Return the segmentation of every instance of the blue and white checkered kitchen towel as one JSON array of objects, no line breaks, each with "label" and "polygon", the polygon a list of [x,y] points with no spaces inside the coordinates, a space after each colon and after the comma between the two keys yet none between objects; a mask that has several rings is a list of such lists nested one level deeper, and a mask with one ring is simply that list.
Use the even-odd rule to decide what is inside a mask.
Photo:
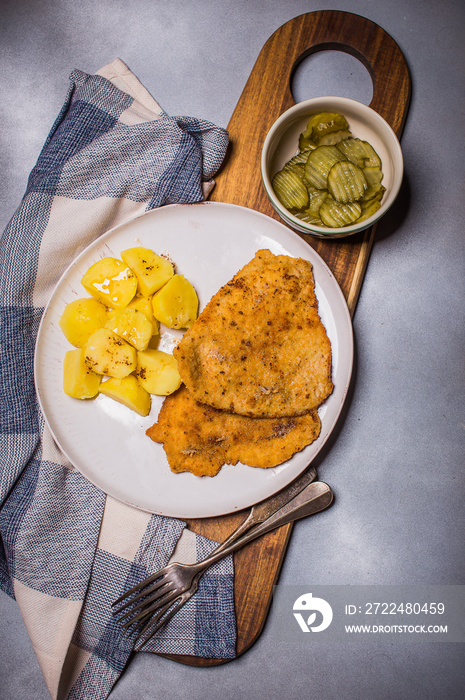
[{"label": "blue and white checkered kitchen towel", "polygon": [[[0,394],[1,398],[0,471],[0,586],[16,599],[52,698],[106,698],[133,651],[112,617],[110,605],[122,592],[165,564],[173,554],[179,560],[192,561],[205,555],[215,544],[190,532],[182,521],[148,514],[114,500],[89,483],[62,455],[45,426],[35,396],[33,374],[34,344],[42,312],[60,275],[81,250],[106,230],[147,210],[167,204],[196,202],[206,198],[227,150],[228,132],[200,119],[169,117],[119,58],[94,75],[73,71],[68,96],[29,178],[26,194],[4,233],[0,247],[1,331]],[[212,567],[201,580],[201,589],[144,650],[216,658],[235,657],[235,628],[232,561],[228,558]]]}]

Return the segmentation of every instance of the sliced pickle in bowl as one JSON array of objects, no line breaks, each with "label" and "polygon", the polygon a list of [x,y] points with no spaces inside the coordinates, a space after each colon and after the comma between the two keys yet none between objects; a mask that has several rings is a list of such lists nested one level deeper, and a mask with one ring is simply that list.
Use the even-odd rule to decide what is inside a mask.
[{"label": "sliced pickle in bowl", "polygon": [[383,174],[381,168],[375,167],[368,167],[363,169],[364,174],[367,182],[367,188],[362,198],[365,202],[376,195],[380,195],[380,199],[385,192],[385,188],[382,184]]},{"label": "sliced pickle in bowl", "polygon": [[282,170],[287,171],[289,170],[295,172],[302,180],[304,179],[305,167],[310,151],[313,150],[312,147],[298,153],[285,164]]},{"label": "sliced pickle in bowl", "polygon": [[330,196],[328,196],[320,207],[320,217],[324,225],[325,225],[331,228],[337,228],[347,226],[353,224],[360,217],[362,212],[361,205],[357,202],[342,203],[337,201]]},{"label": "sliced pickle in bowl", "polygon": [[318,146],[327,145],[336,145],[342,141],[350,137],[352,133],[348,130],[342,130],[332,133],[328,134],[322,137],[319,142]]},{"label": "sliced pickle in bowl", "polygon": [[294,215],[302,221],[308,224],[321,227],[324,225],[320,218],[311,213],[308,209],[303,212],[298,212]]},{"label": "sliced pickle in bowl", "polygon": [[332,167],[339,161],[344,160],[344,157],[336,146],[321,146],[310,152],[305,167],[305,181],[316,189],[327,189],[327,177]]},{"label": "sliced pickle in bowl", "polygon": [[365,202],[361,202],[361,214],[357,221],[364,221],[378,211],[381,205],[380,198],[375,198]]},{"label": "sliced pickle in bowl", "polygon": [[382,184],[383,176],[381,159],[369,142],[354,136],[344,115],[330,112],[322,112],[311,116],[304,131],[300,134],[298,152],[272,177],[272,187],[281,204],[295,217],[313,226],[333,228],[343,228],[367,219],[379,209],[386,189]]},{"label": "sliced pickle in bowl", "polygon": [[328,195],[328,190],[323,190],[308,188],[309,199],[309,203],[306,211],[310,214],[318,218],[318,213],[321,205]]},{"label": "sliced pickle in bowl", "polygon": [[312,116],[308,122],[306,130],[301,135],[299,141],[299,146],[301,150],[310,144],[319,145],[323,145],[320,140],[332,133],[342,131],[349,131],[349,126],[345,117],[339,113],[329,112],[322,112]]},{"label": "sliced pickle in bowl", "polygon": [[272,186],[275,191],[277,196],[283,205],[288,209],[301,209],[307,206],[309,197],[307,189],[302,179],[292,170],[280,170],[274,177],[272,181]]},{"label": "sliced pickle in bowl", "polygon": [[378,155],[371,145],[367,142],[357,138],[350,138],[340,142],[337,146],[346,158],[360,167],[381,167],[381,161]]},{"label": "sliced pickle in bowl", "polygon": [[327,182],[330,195],[339,202],[344,203],[354,202],[362,198],[367,188],[367,181],[362,169],[350,161],[340,161],[333,166],[328,175]]}]

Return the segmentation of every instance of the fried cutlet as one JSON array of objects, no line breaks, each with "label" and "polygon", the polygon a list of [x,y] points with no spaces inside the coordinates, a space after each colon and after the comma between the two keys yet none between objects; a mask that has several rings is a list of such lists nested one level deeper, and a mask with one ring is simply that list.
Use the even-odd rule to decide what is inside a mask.
[{"label": "fried cutlet", "polygon": [[182,380],[196,400],[215,408],[250,417],[277,417],[303,415],[320,405],[332,391],[331,370],[331,345],[319,315],[311,263],[305,259],[273,254],[267,250],[260,250],[250,262],[216,293],[174,350]]},{"label": "fried cutlet", "polygon": [[301,417],[253,418],[228,413],[197,402],[184,386],[165,398],[156,423],[145,432],[155,442],[162,443],[172,472],[189,471],[198,476],[215,476],[224,464],[235,464],[239,462],[254,467],[268,468],[281,464],[318,437],[321,426],[317,411],[313,410]]}]

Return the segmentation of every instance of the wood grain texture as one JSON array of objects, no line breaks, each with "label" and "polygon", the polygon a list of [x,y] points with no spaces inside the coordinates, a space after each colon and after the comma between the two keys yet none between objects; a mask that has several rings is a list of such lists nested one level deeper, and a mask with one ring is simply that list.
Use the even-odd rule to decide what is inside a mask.
[{"label": "wood grain texture", "polygon": [[[263,142],[274,121],[287,109],[295,104],[291,91],[293,73],[301,61],[314,52],[327,49],[344,51],[356,57],[365,65],[373,80],[373,99],[369,105],[387,120],[399,138],[407,115],[411,89],[409,71],[403,55],[395,41],[380,27],[366,18],[347,12],[326,10],[301,15],[284,24],[269,38],[260,53],[229,123],[230,149],[222,171],[217,176],[211,200],[236,204],[257,210],[273,218],[280,220],[268,201],[260,176],[260,159]],[[292,529],[290,524],[261,538],[235,554],[235,601],[238,633],[237,654],[241,654],[256,641],[264,625],[271,600],[273,587],[277,580]],[[375,226],[347,239],[326,240],[300,234],[327,263],[338,281],[353,315],[374,240]],[[188,526],[194,531],[222,542],[245,517],[245,512],[218,518],[188,521]],[[169,656],[179,662],[199,666],[216,665],[224,661],[184,656]]]}]

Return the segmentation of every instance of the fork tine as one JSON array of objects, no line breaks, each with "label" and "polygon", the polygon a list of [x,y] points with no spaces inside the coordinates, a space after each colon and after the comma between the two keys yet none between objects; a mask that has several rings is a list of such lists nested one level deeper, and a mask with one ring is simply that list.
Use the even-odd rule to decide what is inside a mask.
[{"label": "fork tine", "polygon": [[170,584],[169,578],[167,581],[163,576],[159,581],[133,597],[129,599],[122,605],[114,610],[112,614],[118,614],[138,601],[140,601],[130,612],[138,608],[145,603],[147,596],[150,596],[157,591]]},{"label": "fork tine", "polygon": [[165,609],[167,605],[170,606],[175,599],[180,596],[180,592],[176,589],[172,589],[163,596],[158,597],[157,599],[147,606],[143,606],[141,610],[130,619],[126,620],[122,626],[126,629],[135,624],[139,626],[144,623],[145,619],[154,615],[157,616],[159,610]]},{"label": "fork tine", "polygon": [[159,589],[156,595],[151,595],[148,599],[146,598],[142,599],[139,603],[125,612],[122,616],[118,618],[118,622],[126,624],[126,621],[131,618],[135,620],[140,615],[144,614],[144,610],[150,610],[149,606],[153,603],[159,604],[165,596],[174,591],[175,590],[171,587]]},{"label": "fork tine", "polygon": [[[199,581],[203,572],[199,572],[194,578],[190,587],[180,594],[178,598],[174,597],[170,600],[152,616],[150,621],[146,624],[144,628],[139,631],[134,641],[134,645],[135,651],[139,651],[149,639],[150,639],[165,625],[169,622],[172,618],[195,593],[198,589]],[[138,642],[149,628],[151,628],[150,633],[142,642],[140,646],[136,646]],[[134,633],[141,627],[140,623],[137,628],[132,631]]]},{"label": "fork tine", "polygon": [[117,599],[112,603],[112,607],[119,605],[119,603],[123,601],[135,593],[141,592],[142,593],[145,588],[158,579],[162,578],[166,573],[168,567],[165,567],[156,572],[126,591]]},{"label": "fork tine", "polygon": [[[163,626],[167,624],[185,602],[181,597],[177,597],[179,598],[166,604],[156,615],[152,616],[149,622],[138,633],[134,641],[134,647],[136,651],[139,651]],[[152,627],[150,634],[143,639],[142,638],[146,631]],[[142,640],[141,645],[137,646],[138,641]]]}]

